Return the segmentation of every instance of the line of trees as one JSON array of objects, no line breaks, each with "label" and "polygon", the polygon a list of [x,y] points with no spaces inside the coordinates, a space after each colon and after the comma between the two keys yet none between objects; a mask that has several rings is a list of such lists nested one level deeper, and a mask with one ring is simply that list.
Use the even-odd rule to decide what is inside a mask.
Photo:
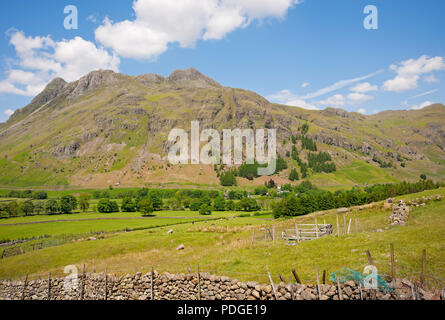
[{"label": "line of trees", "polygon": [[[298,194],[293,192],[274,205],[273,211],[275,218],[286,216],[298,216],[307,214],[318,211],[344,207],[356,206],[384,200],[391,197],[420,192],[426,190],[433,190],[445,185],[441,183],[435,183],[430,180],[422,180],[415,183],[404,182],[397,184],[385,184],[370,186],[363,189],[359,188],[355,188],[347,191],[338,191],[334,193],[327,191],[323,191],[313,188]],[[308,186],[302,186],[303,189]]]}]

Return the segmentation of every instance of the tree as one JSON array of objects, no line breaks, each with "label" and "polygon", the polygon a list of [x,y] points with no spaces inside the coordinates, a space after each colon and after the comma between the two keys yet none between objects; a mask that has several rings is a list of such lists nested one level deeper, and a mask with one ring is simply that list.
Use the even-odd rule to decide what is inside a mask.
[{"label": "tree", "polygon": [[425,181],[426,179],[427,181],[427,177],[426,174],[422,174],[421,173],[420,178]]},{"label": "tree", "polygon": [[153,213],[154,210],[152,198],[148,197],[143,199],[138,203],[139,209],[139,210],[142,214],[142,216],[147,216]]},{"label": "tree", "polygon": [[12,201],[8,203],[6,210],[8,213],[9,217],[14,217],[18,216],[19,210],[19,206],[17,202],[16,201]]},{"label": "tree", "polygon": [[56,200],[52,199],[50,199],[46,201],[45,206],[45,212],[50,215],[56,214],[60,212],[60,208],[59,204]]},{"label": "tree", "polygon": [[238,205],[239,208],[244,211],[249,212],[255,211],[260,209],[260,208],[255,199],[250,198],[246,197],[246,198],[241,199]]},{"label": "tree", "polygon": [[192,201],[190,205],[190,210],[193,211],[199,211],[200,205],[201,207],[201,202],[197,199],[196,199]]},{"label": "tree", "polygon": [[235,204],[233,200],[230,200],[226,202],[226,209],[227,211],[231,211],[235,210]]},{"label": "tree", "polygon": [[149,192],[149,196],[152,202],[153,207],[154,211],[159,211],[161,210],[163,205],[163,201],[161,197],[161,194],[156,190],[152,190]]},{"label": "tree", "polygon": [[299,176],[297,171],[294,167],[291,171],[290,175],[289,176],[289,180],[294,181],[295,181],[299,180]]},{"label": "tree", "polygon": [[48,198],[47,192],[43,191],[35,191],[34,193],[33,191],[32,197],[33,199],[38,200],[44,200]]},{"label": "tree", "polygon": [[255,196],[256,195],[267,195],[268,191],[267,187],[263,186],[259,186],[254,189]]},{"label": "tree", "polygon": [[122,201],[121,207],[121,211],[124,212],[135,212],[136,210],[136,205],[133,200],[134,199],[128,198],[124,198]]},{"label": "tree", "polygon": [[44,207],[43,202],[37,201],[34,204],[34,213],[38,215],[43,211],[44,211]]},{"label": "tree", "polygon": [[237,184],[235,175],[233,171],[231,170],[230,170],[226,172],[222,172],[220,176],[220,182],[222,186],[236,186]]},{"label": "tree", "polygon": [[67,196],[63,196],[60,201],[60,211],[64,214],[68,214],[70,213],[77,208],[77,200],[74,196],[70,195],[65,195]]},{"label": "tree", "polygon": [[225,211],[226,209],[226,202],[223,196],[220,196],[214,200],[213,209],[216,211]]},{"label": "tree", "polygon": [[207,204],[202,204],[199,209],[200,216],[201,215],[211,215],[211,207]]},{"label": "tree", "polygon": [[22,203],[24,204],[21,205],[21,209],[25,215],[25,216],[29,216],[33,214],[34,212],[34,205],[32,201],[30,200],[28,200]]},{"label": "tree", "polygon": [[78,203],[79,207],[82,212],[86,212],[89,208],[90,204],[89,205],[90,195],[85,193],[79,196],[79,200]]},{"label": "tree", "polygon": [[[117,209],[116,208],[112,201],[111,202],[108,198],[104,198],[100,200],[99,201],[97,205],[97,209],[99,213],[108,213],[117,212],[113,210]],[[117,205],[117,204],[115,201],[114,203]],[[117,211],[119,211],[118,209]]]}]

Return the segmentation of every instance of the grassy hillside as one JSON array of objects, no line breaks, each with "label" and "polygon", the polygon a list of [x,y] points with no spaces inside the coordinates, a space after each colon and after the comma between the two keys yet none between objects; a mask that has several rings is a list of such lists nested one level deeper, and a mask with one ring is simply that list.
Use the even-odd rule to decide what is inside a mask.
[{"label": "grassy hillside", "polygon": [[[167,136],[172,128],[190,129],[191,120],[199,120],[202,128],[228,129],[241,128],[276,128],[278,135],[278,152],[288,161],[289,168],[272,178],[287,184],[291,169],[298,166],[287,154],[292,148],[291,136],[296,135],[303,124],[309,124],[308,138],[317,142],[318,151],[329,152],[338,170],[333,174],[315,174],[309,170],[309,178],[326,186],[348,186],[405,180],[417,180],[420,174],[425,173],[434,180],[445,178],[445,106],[437,105],[414,111],[384,112],[376,115],[366,116],[337,109],[311,111],[299,108],[272,104],[254,92],[224,87],[193,69],[176,71],[167,78],[149,74],[133,77],[108,71],[95,71],[72,83],[56,79],[26,107],[16,111],[9,121],[0,127],[0,185],[22,187],[42,186],[51,187],[63,186],[96,188],[119,185],[128,187],[147,185],[192,185],[198,187],[218,186],[219,180],[212,166],[198,165],[169,166],[165,158],[169,147]],[[308,153],[298,141],[297,145],[302,160],[307,161]],[[259,180],[240,184],[250,185],[263,184],[264,180]],[[392,164],[382,168],[382,163]]]}]

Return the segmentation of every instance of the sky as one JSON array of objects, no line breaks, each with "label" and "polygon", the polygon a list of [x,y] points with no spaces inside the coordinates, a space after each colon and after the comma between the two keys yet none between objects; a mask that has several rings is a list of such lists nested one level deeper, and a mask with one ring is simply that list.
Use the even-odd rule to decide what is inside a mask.
[{"label": "sky", "polygon": [[[208,0],[94,0],[40,0],[36,0],[1,1],[0,10],[0,122],[5,122],[14,111],[25,106],[55,77],[61,77],[67,81],[75,81],[92,70],[107,69],[131,75],[154,73],[167,76],[174,70],[193,67],[226,86],[251,90],[274,102],[311,109],[334,107],[369,115],[385,110],[418,109],[434,103],[445,103],[445,20],[442,16],[445,11],[445,1],[429,0]],[[73,15],[77,10],[77,20]]]}]

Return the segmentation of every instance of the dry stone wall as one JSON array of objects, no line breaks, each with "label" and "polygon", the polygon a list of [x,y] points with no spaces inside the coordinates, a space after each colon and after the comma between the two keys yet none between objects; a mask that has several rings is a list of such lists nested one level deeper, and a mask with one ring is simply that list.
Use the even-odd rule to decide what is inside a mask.
[{"label": "dry stone wall", "polygon": [[[49,295],[51,300],[146,300],[151,300],[153,281],[153,300],[196,300],[200,298],[204,300],[274,300],[274,293],[271,285],[264,285],[253,282],[242,282],[226,277],[201,273],[199,279],[197,274],[159,274],[154,271],[152,280],[151,273],[130,275],[119,277],[101,274],[86,274],[84,282],[79,275],[78,284],[76,290],[65,286],[65,278],[52,278],[48,286],[48,279],[28,281],[25,286],[24,281],[0,281],[0,300],[47,300]],[[320,284],[321,300],[393,300],[397,299],[408,300],[413,299],[413,293],[416,299],[440,299],[440,295],[435,295],[413,287],[407,280],[397,280],[395,284],[397,289],[391,293],[387,293],[377,290],[362,289],[351,280],[340,285],[340,296],[337,284]],[[305,285],[280,283],[275,285],[278,300],[320,300],[316,285],[310,284]]]}]

